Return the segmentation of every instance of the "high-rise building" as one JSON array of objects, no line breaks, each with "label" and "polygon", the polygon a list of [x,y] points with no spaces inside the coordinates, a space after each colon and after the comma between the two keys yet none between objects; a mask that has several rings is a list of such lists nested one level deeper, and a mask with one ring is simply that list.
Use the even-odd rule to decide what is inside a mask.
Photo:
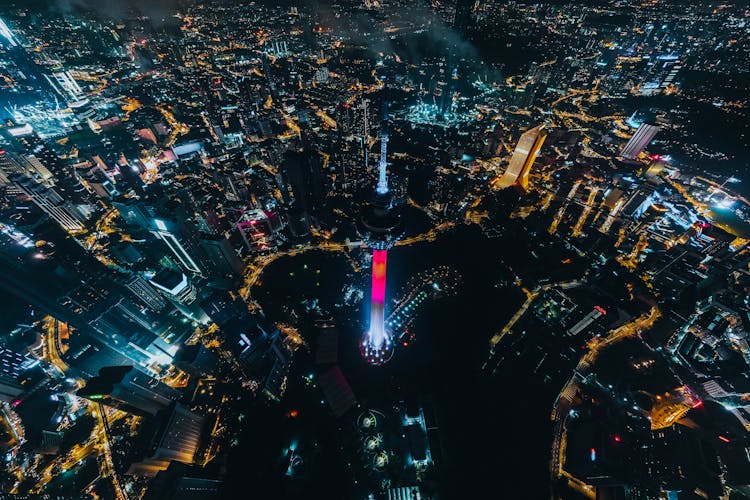
[{"label": "high-rise building", "polygon": [[198,295],[195,286],[189,281],[187,276],[183,273],[169,269],[163,269],[150,280],[151,284],[163,293],[166,298],[176,306],[178,310],[191,320],[204,324],[208,322],[209,318],[198,303]]},{"label": "high-rise building", "polygon": [[138,275],[133,275],[125,281],[124,286],[140,299],[144,305],[157,312],[163,311],[168,305],[167,301],[164,298],[146,279]]},{"label": "high-rise building", "polygon": [[191,219],[195,212],[194,208],[186,209],[192,205],[193,201],[186,196],[183,200],[167,198],[156,200],[152,203],[143,201],[113,202],[113,206],[117,209],[128,225],[150,231],[157,239],[161,240],[176,260],[175,263],[185,270],[193,274],[205,276],[210,275],[215,271],[215,262],[207,252],[207,248],[201,242],[201,233]]},{"label": "high-rise building", "polygon": [[169,413],[166,430],[160,437],[152,456],[161,460],[172,460],[188,464],[192,463],[199,443],[203,424],[205,420],[202,416],[192,412],[183,405],[176,404]]},{"label": "high-rise building", "polygon": [[370,319],[369,330],[365,333],[362,345],[362,351],[365,358],[370,364],[381,364],[388,361],[393,352],[391,333],[386,329],[385,322],[386,273],[387,263],[387,252],[402,235],[402,228],[399,214],[394,210],[392,196],[389,189],[387,173],[388,113],[387,87],[383,87],[384,97],[382,109],[381,144],[381,151],[378,170],[378,181],[372,203],[361,218],[361,232],[365,241],[373,249],[372,266],[372,278]]},{"label": "high-rise building", "polygon": [[24,162],[27,167],[27,174],[32,176],[37,181],[46,186],[52,186],[54,183],[53,175],[42,162],[41,160],[34,155],[25,155],[23,158]]},{"label": "high-rise building", "polygon": [[[259,209],[247,209],[241,215],[236,224],[237,228],[245,243],[248,249],[252,251],[262,252],[274,249],[277,245],[285,240],[284,236],[281,232],[284,226],[278,214]],[[303,221],[303,230],[309,230],[309,221]],[[296,212],[293,208],[290,213]]]},{"label": "high-rise building", "polygon": [[137,415],[155,415],[160,411],[167,408],[180,398],[180,392],[138,370],[132,366],[115,366],[102,368],[97,376],[88,380],[85,386],[77,391],[77,395]]},{"label": "high-rise building", "polygon": [[213,374],[218,367],[219,361],[218,357],[210,350],[205,347],[201,344],[194,344],[192,345],[183,345],[175,356],[174,365],[193,376],[199,377]]},{"label": "high-rise building", "polygon": [[45,75],[45,77],[51,86],[58,94],[69,102],[73,102],[81,100],[84,95],[83,91],[78,84],[72,77],[68,71],[60,70]]},{"label": "high-rise building", "polygon": [[185,464],[193,464],[201,442],[201,438],[207,417],[197,414],[178,402],[160,412],[150,440],[152,444],[146,452],[142,461],[131,464],[130,473],[142,476],[154,476],[159,472],[167,469],[172,462],[179,462]]},{"label": "high-rise building", "polygon": [[0,149],[0,186],[5,186],[11,184],[10,176],[14,174],[21,174],[25,173],[20,158],[14,154]]},{"label": "high-rise building", "polygon": [[11,182],[10,177],[14,174],[22,174],[31,177],[36,181],[48,187],[54,185],[53,175],[43,164],[40,159],[33,155],[20,155],[4,150],[0,150],[0,186],[9,185]]},{"label": "high-rise building", "polygon": [[69,232],[80,232],[86,230],[83,222],[72,205],[68,203],[52,188],[44,186],[33,179],[23,174],[15,174],[9,177],[16,187],[36,205],[59,224],[64,229]]},{"label": "high-rise building", "polygon": [[0,19],[0,36],[5,40],[4,44],[9,47],[14,47],[19,45],[12,31],[9,27],[4,20]]},{"label": "high-rise building", "polygon": [[200,240],[200,245],[206,254],[211,265],[211,274],[219,276],[230,276],[235,277],[241,275],[243,270],[242,262],[232,247],[229,241],[223,236],[218,235],[214,236],[204,235]]},{"label": "high-rise building", "polygon": [[40,229],[34,236],[48,244],[39,246],[22,246],[11,236],[0,231],[0,267],[2,271],[0,289],[36,307],[77,330],[76,340],[79,344],[104,345],[124,358],[127,363],[145,367],[153,363],[160,364],[166,361],[173,349],[160,339],[163,328],[162,324],[145,311],[135,305],[129,294],[115,279],[112,272],[64,235],[60,229],[50,224]]},{"label": "high-rise building", "polygon": [[307,131],[303,130],[303,146],[297,150],[288,151],[281,166],[281,170],[289,186],[294,199],[293,204],[296,208],[307,213],[314,213],[325,201],[325,195],[322,174],[322,163],[319,155],[309,139]]},{"label": "high-rise building", "polygon": [[646,123],[642,123],[638,128],[623,148],[621,154],[622,157],[628,159],[633,159],[637,158],[639,154],[643,152],[651,141],[660,130],[659,126]]},{"label": "high-rise building", "polygon": [[499,181],[498,187],[505,188],[503,187],[515,186],[524,191],[528,191],[528,175],[547,135],[544,124],[525,131],[519,140],[505,172]]},{"label": "high-rise building", "polygon": [[4,347],[0,346],[0,402],[10,402],[19,396],[24,392],[24,388],[22,384],[22,373],[28,360],[22,355]]},{"label": "high-rise building", "polygon": [[162,219],[156,219],[153,222],[154,228],[151,232],[166,244],[166,245],[177,258],[180,265],[185,269],[195,274],[202,274],[206,271],[200,262],[201,259],[198,253],[198,243],[189,236],[176,228],[174,224]]}]

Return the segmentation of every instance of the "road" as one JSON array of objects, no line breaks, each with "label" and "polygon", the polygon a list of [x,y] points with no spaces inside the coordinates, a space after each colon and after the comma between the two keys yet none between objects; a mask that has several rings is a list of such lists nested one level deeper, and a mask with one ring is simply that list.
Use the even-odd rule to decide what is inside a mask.
[{"label": "road", "polygon": [[563,388],[556,402],[552,412],[553,428],[552,452],[550,464],[550,474],[553,484],[564,478],[570,488],[592,499],[596,498],[596,493],[594,488],[565,471],[566,434],[565,429],[575,395],[578,389],[578,383],[586,379],[593,364],[602,350],[611,345],[625,338],[639,335],[643,331],[651,327],[656,320],[661,316],[661,311],[654,305],[650,310],[630,322],[610,331],[606,337],[593,339],[587,343],[587,351],[579,362],[574,374]]},{"label": "road", "polygon": [[44,320],[45,324],[45,352],[48,360],[59,372],[61,376],[65,375],[69,367],[60,357],[61,349],[59,342],[61,330],[67,332],[68,325],[60,322],[51,316],[47,316]]},{"label": "road", "polygon": [[493,355],[495,348],[505,335],[509,333],[514,325],[525,313],[541,292],[557,287],[565,289],[574,287],[581,284],[581,280],[568,281],[544,285],[536,288],[532,291],[524,290],[527,296],[526,300],[501,330],[491,338],[490,343],[491,355]]},{"label": "road", "polygon": [[576,180],[562,205],[559,209],[554,218],[548,230],[549,234],[554,234],[557,230],[558,226],[561,221],[564,214],[570,202],[575,195],[579,187],[582,183],[581,179]]},{"label": "road", "polygon": [[[296,256],[311,251],[346,252],[348,257],[348,249],[362,246],[362,242],[336,243],[325,241],[324,242],[298,247],[292,249],[271,254],[257,257],[253,263],[248,266],[246,273],[244,284],[240,291],[240,295],[247,301],[250,297],[250,292],[257,282],[260,276],[267,266],[280,257],[289,256]],[[426,232],[397,242],[395,246],[407,246],[426,241],[434,241],[440,234],[449,230],[456,225],[451,222],[445,222],[438,225]],[[350,260],[354,270],[358,270],[357,264]]]}]

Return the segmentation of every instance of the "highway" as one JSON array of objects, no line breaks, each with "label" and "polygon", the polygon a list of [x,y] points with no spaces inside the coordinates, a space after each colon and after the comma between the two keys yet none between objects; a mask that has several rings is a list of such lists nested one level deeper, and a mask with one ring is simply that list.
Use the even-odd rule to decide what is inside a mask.
[{"label": "highway", "polygon": [[60,357],[61,351],[61,347],[59,343],[61,327],[66,333],[68,330],[68,325],[60,322],[51,316],[47,316],[44,320],[45,325],[44,348],[47,359],[53,367],[57,369],[61,376],[64,376],[69,367]]},{"label": "highway", "polygon": [[[92,454],[102,454],[104,459],[100,461],[100,472],[102,477],[112,477],[118,500],[127,500],[114,473],[114,466],[112,461],[106,427],[103,418],[105,409],[102,405],[98,408],[92,402],[86,412],[92,414],[97,418],[97,422],[88,440],[81,444],[75,444],[66,455],[59,456],[47,464],[38,474],[39,479],[30,493],[40,494],[48,483],[54,479],[57,470],[64,471],[71,469]],[[110,418],[114,421],[124,418],[127,414],[118,410],[109,410],[113,412]]]},{"label": "highway", "polygon": [[[99,403],[98,408],[95,412],[97,419],[97,427],[102,430],[97,433],[98,441],[98,449],[105,459],[99,461],[100,467],[100,472],[103,477],[111,477],[116,495],[118,500],[128,500],[122,488],[113,463],[110,444],[111,440],[111,435],[105,406]],[[118,420],[126,415],[123,411],[115,410],[111,417],[113,421]]]},{"label": "highway", "polygon": [[[104,456],[100,463],[102,477],[112,477],[118,500],[127,500],[117,478],[112,460],[109,442],[109,428],[106,419],[106,408],[101,405],[96,406],[92,403],[88,403],[87,413],[92,414],[97,418],[97,423],[90,437],[84,444],[75,444],[68,454],[58,457],[48,464],[39,474],[40,479],[31,491],[35,493],[41,493],[43,489],[54,477],[54,469],[68,470],[86,458],[93,453]],[[67,334],[68,325],[49,316],[44,319],[45,327],[44,344],[47,361],[64,377],[69,367],[60,357],[61,350],[60,335]],[[109,410],[113,413],[110,418],[114,421],[124,418],[127,414],[118,410]]]}]

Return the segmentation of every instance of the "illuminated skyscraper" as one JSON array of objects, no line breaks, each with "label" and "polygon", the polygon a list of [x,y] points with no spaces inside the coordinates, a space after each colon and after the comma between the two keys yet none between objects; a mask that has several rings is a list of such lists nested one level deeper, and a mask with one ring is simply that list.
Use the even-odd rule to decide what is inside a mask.
[{"label": "illuminated skyscraper", "polygon": [[638,128],[622,150],[621,155],[623,158],[630,159],[636,159],[640,153],[642,153],[661,128],[659,126],[643,123]]},{"label": "illuminated skyscraper", "polygon": [[123,285],[142,301],[142,303],[156,312],[160,312],[166,309],[168,305],[168,303],[146,279],[138,275],[129,276]]},{"label": "illuminated skyscraper", "polygon": [[195,287],[188,279],[184,273],[164,268],[149,281],[152,285],[163,293],[165,297],[173,303],[177,309],[190,319],[203,324],[208,324],[209,318],[200,306],[198,302],[198,293]]},{"label": "illuminated skyscraper", "polygon": [[64,200],[54,189],[44,186],[33,179],[23,174],[13,174],[9,180],[14,184],[16,188],[26,196],[43,211],[59,224],[60,226],[68,232],[75,233],[86,230],[84,224],[74,206],[70,203]]},{"label": "illuminated skyscraper", "polygon": [[13,47],[18,46],[18,43],[12,31],[4,21],[0,18],[0,37],[4,38],[6,46]]},{"label": "illuminated skyscraper", "polygon": [[21,383],[23,370],[28,361],[24,356],[2,346],[0,346],[0,402],[4,401],[8,402],[16,398],[24,392],[24,387]]},{"label": "illuminated skyscraper", "polygon": [[45,75],[45,77],[53,89],[61,96],[70,102],[81,100],[84,96],[84,92],[78,84],[72,77],[68,71],[60,70]]},{"label": "illuminated skyscraper", "polygon": [[543,124],[523,132],[510,160],[508,167],[499,182],[498,187],[503,187],[516,186],[524,191],[528,191],[528,176],[531,168],[543,144],[547,134]]},{"label": "illuminated skyscraper", "polygon": [[373,250],[370,325],[364,336],[362,344],[362,354],[369,363],[377,365],[388,361],[393,351],[391,333],[385,327],[385,310],[387,252],[401,236],[402,230],[400,216],[393,208],[393,202],[388,183],[387,174],[388,112],[387,90],[384,86],[384,98],[382,107],[381,150],[378,172],[378,181],[372,203],[361,219],[363,238]]},{"label": "illuminated skyscraper", "polygon": [[205,254],[199,243],[198,234],[195,226],[183,217],[155,218],[150,225],[151,231],[157,238],[161,239],[177,259],[180,265],[186,270],[197,275],[207,275],[210,267]]}]

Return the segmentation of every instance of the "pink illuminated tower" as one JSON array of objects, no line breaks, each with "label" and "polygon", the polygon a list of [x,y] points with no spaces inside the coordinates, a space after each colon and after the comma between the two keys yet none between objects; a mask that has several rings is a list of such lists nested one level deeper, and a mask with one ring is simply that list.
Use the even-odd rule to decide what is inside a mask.
[{"label": "pink illuminated tower", "polygon": [[363,355],[370,364],[378,365],[387,362],[393,354],[392,334],[385,328],[385,309],[387,252],[403,234],[400,216],[394,208],[387,177],[388,110],[387,87],[383,86],[384,97],[382,107],[381,150],[378,168],[378,181],[372,202],[367,208],[361,219],[361,231],[364,241],[373,249],[370,321],[369,329],[365,332],[361,346]]}]

